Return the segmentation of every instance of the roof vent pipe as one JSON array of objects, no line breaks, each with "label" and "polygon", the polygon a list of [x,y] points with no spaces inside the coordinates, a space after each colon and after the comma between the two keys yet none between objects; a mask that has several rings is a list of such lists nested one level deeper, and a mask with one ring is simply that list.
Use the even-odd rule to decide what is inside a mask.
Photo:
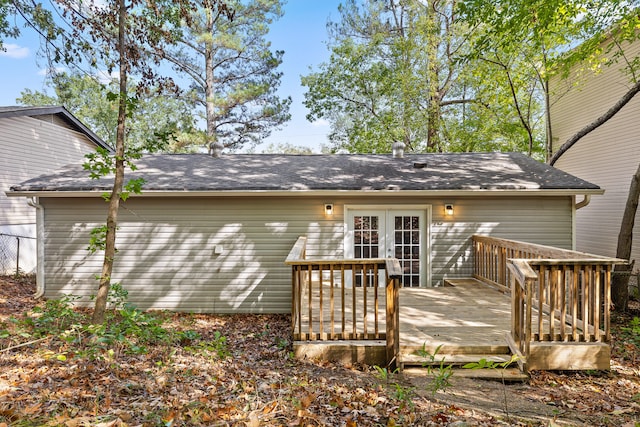
[{"label": "roof vent pipe", "polygon": [[210,143],[209,148],[209,154],[214,157],[221,157],[224,146],[220,143],[217,141]]},{"label": "roof vent pipe", "polygon": [[399,142],[394,142],[392,145],[392,152],[393,158],[403,158],[404,154],[405,145],[403,142],[397,141]]}]

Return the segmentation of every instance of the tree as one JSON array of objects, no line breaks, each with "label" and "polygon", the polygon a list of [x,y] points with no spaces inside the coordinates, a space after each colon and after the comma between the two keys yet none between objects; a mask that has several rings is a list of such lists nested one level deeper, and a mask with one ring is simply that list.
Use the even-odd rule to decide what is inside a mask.
[{"label": "tree", "polygon": [[35,32],[40,38],[41,44],[41,52],[50,63],[63,63],[69,65],[76,64],[85,53],[92,51],[92,45],[90,41],[84,38],[75,38],[69,31],[63,20],[56,19],[58,15],[55,3],[51,3],[51,7],[47,8],[45,4],[31,0],[0,0],[0,49],[3,49],[3,37],[17,37],[22,33],[21,24],[29,31]]},{"label": "tree", "polygon": [[281,99],[275,94],[283,74],[276,70],[282,61],[283,51],[270,51],[270,44],[266,39],[269,24],[283,15],[280,0],[253,0],[244,2],[233,0],[228,2],[233,12],[232,16],[215,8],[215,2],[200,0],[181,27],[176,46],[168,47],[165,57],[177,71],[190,79],[192,88],[196,94],[196,101],[205,111],[207,143],[212,144],[217,143],[224,147],[234,149],[248,143],[256,143],[269,135],[271,131],[289,120],[290,98]]},{"label": "tree", "polygon": [[[610,0],[602,2],[588,3],[570,0],[509,0],[498,2],[490,0],[468,0],[459,4],[459,15],[478,30],[478,35],[470,56],[487,62],[502,71],[501,83],[512,90],[512,104],[523,127],[529,135],[530,152],[535,148],[534,130],[536,126],[544,126],[544,151],[547,162],[551,157],[552,139],[550,110],[552,94],[557,98],[562,94],[550,92],[549,80],[557,74],[566,77],[569,71],[579,66],[593,67],[602,39],[610,26],[629,13],[629,4],[621,0]],[[527,113],[527,96],[523,97],[517,94],[523,89],[539,100],[543,107],[539,117]]]},{"label": "tree", "polygon": [[[92,231],[92,248],[104,250],[104,255],[92,320],[93,324],[103,324],[116,251],[116,235],[120,202],[128,197],[131,192],[140,192],[143,180],[131,180],[125,183],[125,166],[135,169],[134,161],[140,154],[140,150],[131,150],[127,143],[127,123],[136,107],[141,94],[147,93],[151,89],[160,91],[176,89],[173,82],[157,75],[153,69],[163,58],[164,47],[172,43],[176,32],[172,30],[178,26],[181,19],[188,20],[193,6],[188,0],[180,2],[160,0],[137,1],[115,0],[115,4],[79,4],[74,1],[61,0],[63,8],[62,16],[72,23],[73,38],[83,40],[86,36],[91,39],[96,48],[90,51],[92,64],[99,62],[110,72],[113,68],[118,70],[118,93],[109,93],[106,98],[117,101],[118,109],[115,148],[115,155],[111,156],[103,150],[89,156],[91,161],[84,165],[97,178],[113,172],[114,180],[110,193],[103,196],[108,203],[106,224]],[[216,0],[210,6],[221,12],[229,13],[225,5]],[[137,79],[136,92],[129,91],[129,78],[133,74]]]},{"label": "tree", "polygon": [[17,37],[19,34],[19,30],[16,26],[11,24],[7,18],[11,15],[15,13],[15,8],[12,1],[7,0],[0,0],[0,49],[3,49],[3,37]]},{"label": "tree", "polygon": [[[54,94],[26,89],[16,101],[23,105],[64,105],[79,119],[110,145],[115,146],[116,138],[118,104],[117,99],[109,100],[106,94],[118,92],[118,79],[111,78],[106,82],[101,82],[98,76],[77,73],[71,74],[59,73],[53,75],[48,81],[48,86],[54,90]],[[193,106],[184,99],[164,95],[154,90],[141,94],[135,110],[131,112],[131,120],[126,134],[132,146],[142,147],[148,141],[154,139],[159,134],[170,134],[174,136],[170,151],[180,150],[178,138],[184,139],[186,134],[194,133],[195,117],[192,113]],[[135,84],[129,82],[128,89],[130,93],[135,90]]]},{"label": "tree", "polygon": [[[487,0],[470,0],[463,4],[461,14],[471,22],[483,26],[486,36],[476,45],[480,52],[525,52],[531,69],[535,70],[545,102],[547,159],[552,166],[559,157],[588,134],[608,121],[640,92],[640,58],[628,58],[625,53],[624,42],[633,42],[639,38],[638,1],[611,0],[587,3],[568,0],[508,0],[497,3]],[[566,79],[570,71],[579,75],[581,68],[597,68],[611,65],[622,61],[631,86],[623,96],[601,116],[591,123],[587,124],[562,144],[555,153],[551,153],[551,129],[549,80],[553,75]],[[631,254],[632,234],[640,193],[640,167],[632,178],[619,233],[616,257],[628,260]],[[617,308],[624,311],[627,307],[628,295],[629,265],[618,265],[612,283],[612,301]],[[556,98],[563,95],[555,93]]]},{"label": "tree", "polygon": [[[477,31],[458,16],[457,0],[370,0],[363,2],[351,0],[340,6],[340,21],[329,24],[331,58],[316,71],[302,77],[302,84],[308,87],[304,103],[310,111],[307,118],[312,121],[323,117],[332,125],[331,140],[336,147],[355,152],[388,152],[393,142],[401,141],[412,151],[459,151],[507,149],[511,151],[527,151],[527,145],[513,110],[506,108],[512,94],[496,84],[498,71],[469,56]],[[537,101],[527,104],[535,111]]]},{"label": "tree", "polygon": [[[350,0],[339,6],[340,20],[328,24],[331,55],[329,62],[320,65],[319,70],[302,78],[302,84],[308,87],[304,104],[310,111],[307,118],[311,121],[323,118],[331,122],[332,128],[330,139],[335,145],[353,152],[389,152],[392,142],[403,141],[411,151],[424,149],[429,132],[424,124],[428,122],[428,108],[425,97],[416,97],[420,93],[425,94],[429,93],[429,81],[425,76],[427,58],[416,49],[419,43],[427,49],[426,34],[418,34],[417,1],[410,7],[409,2],[398,4],[394,1],[369,0],[361,3],[354,0]],[[433,96],[436,89],[436,83],[431,88]],[[432,139],[431,148],[435,149],[436,142]]]}]

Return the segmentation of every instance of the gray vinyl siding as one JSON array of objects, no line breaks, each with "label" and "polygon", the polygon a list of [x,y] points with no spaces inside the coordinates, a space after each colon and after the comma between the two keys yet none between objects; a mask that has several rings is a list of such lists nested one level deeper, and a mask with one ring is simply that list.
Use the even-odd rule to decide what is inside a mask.
[{"label": "gray vinyl siding", "polygon": [[571,249],[572,205],[571,199],[567,197],[540,197],[536,198],[522,197],[508,198],[488,197],[479,199],[462,198],[454,200],[450,198],[444,202],[454,204],[454,218],[450,220],[444,217],[442,204],[434,204],[431,241],[432,281],[434,285],[441,285],[444,277],[470,277],[473,272],[473,258],[471,249],[471,236],[475,234],[486,235]]},{"label": "gray vinyl siding", "polygon": [[[132,198],[123,204],[119,214],[118,251],[113,278],[128,290],[130,302],[143,309],[151,308],[193,312],[259,312],[290,313],[291,275],[283,261],[299,235],[308,235],[307,257],[312,258],[344,257],[344,205],[431,205],[432,221],[430,233],[432,285],[440,284],[444,276],[469,276],[472,272],[471,235],[478,233],[570,248],[572,240],[572,197],[486,197],[433,199],[429,198],[379,197],[296,197],[157,198]],[[99,199],[41,198],[45,211],[45,284],[47,297],[56,297],[61,293],[85,295],[96,293],[97,283],[93,276],[99,273],[102,260],[100,252],[92,255],[86,251],[91,229],[105,220],[106,204]],[[454,203],[455,215],[452,220],[443,218],[443,203]],[[324,203],[334,203],[335,213],[329,220],[324,214]],[[216,254],[216,246],[221,248],[221,254]]]},{"label": "gray vinyl siding", "polygon": [[[640,100],[636,97],[605,124],[586,136],[560,157],[554,166],[576,176],[598,185],[605,190],[604,196],[594,196],[589,205],[576,212],[576,250],[614,257],[616,253],[617,239],[631,179],[640,163]],[[551,111],[554,140],[554,151],[572,135],[604,113],[617,102],[630,86],[626,77],[617,66],[602,69],[599,74],[586,73],[582,80],[575,83],[575,72],[571,90],[565,92],[566,83],[555,82],[555,90],[562,95],[555,100]],[[636,43],[625,52],[631,57],[640,56],[640,43]],[[640,244],[634,242],[631,259],[640,259]],[[640,235],[640,221],[636,221],[634,236]]]},{"label": "gray vinyl siding", "polygon": [[35,210],[27,205],[26,200],[22,198],[7,198],[5,192],[13,185],[42,174],[50,172],[62,166],[76,162],[82,162],[84,154],[95,151],[95,145],[82,134],[65,127],[42,120],[29,117],[0,118],[0,225],[35,224]]}]

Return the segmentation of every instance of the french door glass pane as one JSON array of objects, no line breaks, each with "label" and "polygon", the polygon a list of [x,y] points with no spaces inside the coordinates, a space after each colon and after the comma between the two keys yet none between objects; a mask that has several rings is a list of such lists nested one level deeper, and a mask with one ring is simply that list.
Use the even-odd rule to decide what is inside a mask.
[{"label": "french door glass pane", "polygon": [[420,223],[419,216],[405,215],[396,215],[393,222],[395,227],[394,234],[395,238],[394,245],[394,256],[399,259],[403,271],[402,285],[406,287],[416,287],[420,285]]},{"label": "french door glass pane", "polygon": [[[354,230],[354,254],[355,258],[378,258],[380,253],[379,248],[379,217],[375,215],[363,215],[359,216],[355,215],[353,224]],[[363,280],[362,273],[357,273],[355,286],[362,286]],[[375,283],[372,276],[367,278],[367,283],[370,287]]]}]

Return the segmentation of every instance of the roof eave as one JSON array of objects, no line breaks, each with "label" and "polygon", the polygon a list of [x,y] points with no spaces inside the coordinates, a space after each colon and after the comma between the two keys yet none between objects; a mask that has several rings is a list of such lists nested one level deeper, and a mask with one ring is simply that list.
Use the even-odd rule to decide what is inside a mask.
[{"label": "roof eave", "polygon": [[[394,196],[398,197],[407,196],[440,197],[464,196],[468,197],[493,195],[500,196],[528,196],[532,195],[551,196],[601,195],[606,191],[602,189],[479,189],[445,190],[365,190],[242,190],[223,191],[217,190],[201,191],[174,190],[170,191],[162,190],[145,190],[140,194],[131,194],[130,197],[209,197],[213,196],[234,197],[244,197],[251,196],[262,197],[331,196],[364,196],[384,197]],[[8,191],[4,193],[9,197],[75,198],[92,197],[102,197],[107,190],[102,191]]]}]

